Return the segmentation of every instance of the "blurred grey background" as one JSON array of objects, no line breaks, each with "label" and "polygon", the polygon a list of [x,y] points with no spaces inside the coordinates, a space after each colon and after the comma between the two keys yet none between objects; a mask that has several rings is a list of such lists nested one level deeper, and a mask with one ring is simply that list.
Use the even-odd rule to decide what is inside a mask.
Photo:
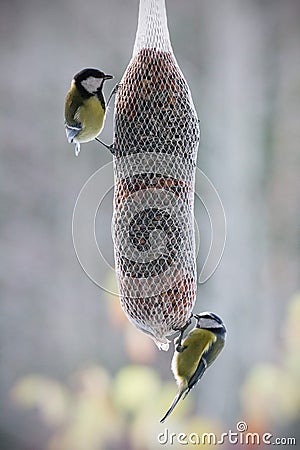
[{"label": "blurred grey background", "polygon": [[[51,450],[148,449],[157,448],[157,434],[165,428],[157,423],[176,390],[170,369],[171,352],[158,352],[150,340],[134,330],[119,310],[118,301],[91,282],[78,263],[72,244],[71,224],[74,205],[81,187],[95,171],[111,160],[111,155],[96,142],[85,145],[77,159],[66,140],[63,124],[63,103],[72,75],[85,66],[98,67],[120,79],[131,57],[137,23],[138,1],[62,0],[3,0],[1,4],[0,22],[1,206],[0,393],[0,448],[4,450]],[[294,435],[299,427],[300,393],[300,363],[298,353],[300,313],[299,304],[300,156],[300,2],[296,0],[227,0],[167,0],[168,25],[175,56],[190,86],[201,124],[201,141],[197,164],[213,182],[224,204],[228,228],[226,248],[219,268],[210,280],[198,289],[197,311],[213,310],[222,316],[228,328],[228,341],[224,353],[176,413],[167,426],[186,433],[194,423],[194,432],[235,429],[236,420],[246,419],[253,429]],[[122,389],[117,383],[125,366],[134,377],[142,367],[158,386],[147,403],[131,410],[114,396]],[[100,215],[103,249],[111,263],[113,252],[110,231],[113,198],[111,192]],[[208,221],[203,208],[197,199],[196,214],[202,238],[199,265],[204,260],[208,247]],[[111,143],[113,111],[111,107],[102,136],[104,142]],[[105,415],[114,422],[114,431],[99,427]],[[93,402],[98,395],[106,399],[99,411]],[[152,408],[156,412],[149,416],[144,412]],[[144,390],[148,390],[150,381],[145,379]],[[106,96],[113,86],[106,84]]]}]

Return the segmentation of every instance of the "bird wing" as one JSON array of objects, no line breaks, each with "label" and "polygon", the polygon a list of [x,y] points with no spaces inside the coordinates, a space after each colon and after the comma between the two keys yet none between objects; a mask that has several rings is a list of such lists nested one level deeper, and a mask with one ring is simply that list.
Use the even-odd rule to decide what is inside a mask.
[{"label": "bird wing", "polygon": [[186,396],[190,391],[197,383],[202,377],[207,367],[207,363],[204,355],[202,357],[195,372],[190,379],[188,385],[188,389],[187,389],[183,398],[187,397]]},{"label": "bird wing", "polygon": [[73,84],[72,84],[71,88],[66,97],[65,106],[65,126],[67,138],[69,143],[72,143],[74,139],[82,129],[82,124],[81,124],[78,116],[79,114],[79,110],[83,103],[83,100]]},{"label": "bird wing", "polygon": [[208,364],[206,358],[207,355],[210,351],[211,347],[214,343],[215,342],[215,338],[213,338],[207,345],[200,359],[196,369],[194,373],[191,377],[188,383],[188,387],[183,398],[187,397],[186,396],[202,377],[208,366]]}]

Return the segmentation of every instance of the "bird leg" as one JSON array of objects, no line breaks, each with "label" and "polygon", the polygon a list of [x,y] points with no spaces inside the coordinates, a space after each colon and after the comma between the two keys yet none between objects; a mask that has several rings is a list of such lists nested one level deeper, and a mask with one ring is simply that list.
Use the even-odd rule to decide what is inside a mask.
[{"label": "bird leg", "polygon": [[191,320],[192,316],[191,316],[183,327],[179,329],[180,333],[178,338],[176,341],[176,351],[179,352],[183,352],[185,348],[185,347],[181,345],[182,339],[183,339],[183,335],[185,331],[191,323]]},{"label": "bird leg", "polygon": [[[113,144],[108,145],[106,144],[98,138],[96,136],[95,140],[102,144],[105,147],[114,155],[116,150],[113,145]],[[108,98],[108,100],[106,106],[107,107],[108,107],[111,100],[113,96],[114,95],[116,94],[121,84],[119,83],[115,85],[115,86],[111,92]]]},{"label": "bird leg", "polygon": [[112,97],[116,94],[120,86],[120,83],[116,84],[114,88],[112,90],[108,98],[107,103],[107,107],[108,107]]},{"label": "bird leg", "polygon": [[95,140],[102,144],[105,147],[109,150],[110,150],[111,153],[114,154],[116,149],[114,148],[113,144],[107,145],[109,144],[106,144],[98,138],[96,136]]}]

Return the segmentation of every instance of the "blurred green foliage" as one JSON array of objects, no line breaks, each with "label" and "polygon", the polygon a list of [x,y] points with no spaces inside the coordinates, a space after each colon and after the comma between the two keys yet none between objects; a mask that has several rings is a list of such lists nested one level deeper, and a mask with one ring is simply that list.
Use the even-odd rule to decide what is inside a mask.
[{"label": "blurred green foliage", "polygon": [[[157,437],[166,427],[173,432],[197,433],[198,434],[214,432],[218,435],[225,431],[225,425],[196,414],[193,405],[193,392],[178,405],[177,409],[164,425],[159,424],[159,419],[170,403],[175,393],[175,385],[173,381],[162,382],[155,369],[145,365],[127,365],[112,376],[102,366],[96,365],[87,367],[71,375],[69,381],[65,384],[37,374],[32,374],[20,379],[13,388],[11,394],[12,401],[17,407],[26,410],[36,409],[45,426],[51,430],[51,436],[44,448],[48,450],[101,450],[118,449],[151,450],[157,448]],[[272,430],[278,425],[287,427],[289,423],[300,420],[300,394],[299,390],[300,376],[300,360],[299,356],[300,340],[300,295],[296,295],[288,304],[286,316],[282,323],[283,346],[278,351],[278,362],[273,364],[265,362],[255,365],[247,377],[240,391],[242,416],[252,431],[264,432]],[[194,448],[193,444],[187,444],[186,448]]]},{"label": "blurred green foliage", "polygon": [[[157,435],[162,432],[165,426],[159,424],[159,419],[169,404],[174,394],[174,383],[162,382],[154,369],[145,366],[135,365],[129,365],[120,370],[115,377],[110,376],[106,370],[99,366],[91,366],[72,375],[68,383],[64,384],[40,375],[30,375],[21,379],[15,386],[11,393],[14,404],[26,410],[31,410],[35,408],[45,424],[51,431],[51,436],[45,447],[48,450],[92,450],[126,448],[139,450],[144,449],[157,449]],[[190,429],[207,431],[207,427],[216,430],[216,425],[195,415],[192,422],[187,422],[191,412],[192,395],[180,405],[175,416],[171,417],[168,424],[175,432],[184,429]]]},{"label": "blurred green foliage", "polygon": [[[282,341],[278,348],[277,359],[276,363],[270,363],[265,361],[254,366],[248,375],[241,389],[241,403],[244,416],[253,429],[265,430],[270,429],[287,428],[290,423],[300,423],[300,325],[300,294],[296,294],[288,304],[286,314],[282,322],[281,326]],[[268,361],[267,354],[265,359]]]}]

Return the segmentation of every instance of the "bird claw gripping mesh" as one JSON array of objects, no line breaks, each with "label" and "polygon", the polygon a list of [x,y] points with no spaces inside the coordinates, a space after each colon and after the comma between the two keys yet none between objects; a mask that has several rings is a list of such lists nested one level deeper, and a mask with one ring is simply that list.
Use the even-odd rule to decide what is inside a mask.
[{"label": "bird claw gripping mesh", "polygon": [[114,117],[114,168],[115,180],[114,209],[112,229],[114,244],[116,269],[119,293],[122,307],[130,320],[136,327],[152,337],[160,349],[167,350],[169,341],[167,337],[183,327],[190,317],[196,299],[196,277],[194,223],[193,215],[194,201],[194,185],[197,149],[200,136],[199,123],[193,104],[189,88],[176,62],[169,39],[164,0],[141,0],[137,33],[133,56],[117,89]]}]

